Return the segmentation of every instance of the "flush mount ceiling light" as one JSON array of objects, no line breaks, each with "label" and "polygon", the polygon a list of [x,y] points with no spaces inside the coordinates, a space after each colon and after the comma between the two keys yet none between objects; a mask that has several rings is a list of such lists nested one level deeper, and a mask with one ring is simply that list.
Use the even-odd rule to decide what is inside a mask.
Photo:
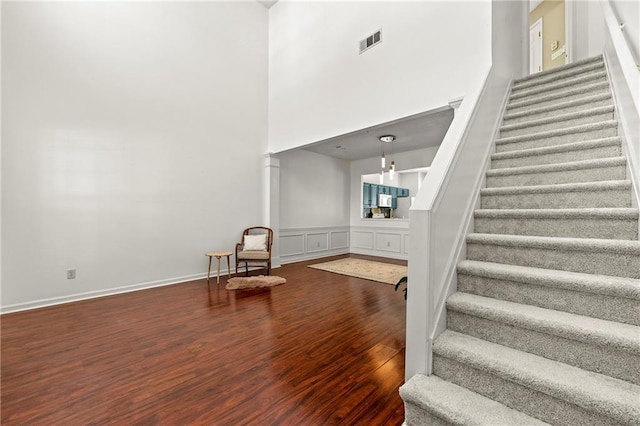
[{"label": "flush mount ceiling light", "polygon": [[383,135],[378,137],[381,142],[388,143],[394,142],[396,139],[397,138],[393,135]]}]

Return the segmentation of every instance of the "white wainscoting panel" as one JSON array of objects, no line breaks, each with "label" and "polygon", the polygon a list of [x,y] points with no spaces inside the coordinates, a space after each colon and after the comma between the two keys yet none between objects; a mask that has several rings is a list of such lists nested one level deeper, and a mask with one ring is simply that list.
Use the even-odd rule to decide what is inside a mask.
[{"label": "white wainscoting panel", "polygon": [[351,239],[350,252],[352,253],[399,259],[408,259],[408,228],[367,226],[365,227],[351,227]]},{"label": "white wainscoting panel", "polygon": [[285,229],[281,229],[279,238],[280,248],[280,263],[284,264],[307,260],[332,256],[349,253],[349,226],[343,226],[341,227],[305,228]]},{"label": "white wainscoting panel", "polygon": [[378,232],[376,235],[376,250],[380,251],[397,253],[401,253],[402,234],[398,233]]},{"label": "white wainscoting panel", "polygon": [[375,231],[352,231],[351,243],[351,247],[354,248],[373,250],[374,246]]},{"label": "white wainscoting panel", "polygon": [[290,256],[301,255],[305,253],[305,233],[297,233],[299,234],[283,235],[281,234],[279,239],[280,245],[280,257]]},{"label": "white wainscoting panel", "polygon": [[306,252],[311,253],[327,251],[329,246],[329,232],[321,232],[317,233],[307,233],[307,241]]},{"label": "white wainscoting panel", "polygon": [[346,231],[332,231],[330,234],[330,245],[331,249],[349,249],[349,231],[345,230]]}]

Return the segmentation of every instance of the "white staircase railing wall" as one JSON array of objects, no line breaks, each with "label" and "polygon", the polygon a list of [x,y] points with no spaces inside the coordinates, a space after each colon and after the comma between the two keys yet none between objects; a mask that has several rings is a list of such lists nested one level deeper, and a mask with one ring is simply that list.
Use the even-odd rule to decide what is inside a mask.
[{"label": "white staircase railing wall", "polygon": [[629,174],[633,183],[634,195],[636,206],[640,201],[640,72],[637,61],[633,57],[632,51],[623,34],[625,24],[623,18],[616,17],[609,0],[601,0],[606,31],[604,57],[610,79],[616,110],[616,116],[621,126],[619,133],[622,137],[624,147],[628,160]]},{"label": "white staircase railing wall", "polygon": [[493,67],[485,74],[485,78],[465,96],[443,141],[432,163],[431,168],[410,210],[409,275],[407,310],[407,348],[405,378],[409,378],[418,373],[431,374],[431,346],[434,338],[445,329],[444,317],[445,300],[456,288],[456,264],[464,256],[465,238],[471,226],[472,213],[475,208],[490,154],[508,94],[510,79],[499,77]]},{"label": "white staircase railing wall", "polygon": [[467,233],[471,231],[473,213],[479,201],[479,194],[508,97],[512,79],[521,75],[528,66],[522,59],[523,39],[528,28],[526,16],[527,3],[493,0],[491,4],[491,65],[489,69],[479,69],[477,81],[467,92],[435,157],[425,180],[410,210],[410,225],[405,376],[407,380],[416,374],[431,374],[432,362],[432,343],[445,328],[445,299],[456,290],[456,265],[465,255],[465,241]]}]

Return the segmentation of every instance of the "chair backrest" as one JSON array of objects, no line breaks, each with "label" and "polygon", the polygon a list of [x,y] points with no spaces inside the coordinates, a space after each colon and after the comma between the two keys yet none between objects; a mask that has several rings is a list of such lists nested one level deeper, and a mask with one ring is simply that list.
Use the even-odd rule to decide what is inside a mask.
[{"label": "chair backrest", "polygon": [[246,235],[260,235],[267,234],[267,251],[271,251],[273,240],[273,231],[271,228],[258,226],[248,228],[243,231],[243,237]]}]

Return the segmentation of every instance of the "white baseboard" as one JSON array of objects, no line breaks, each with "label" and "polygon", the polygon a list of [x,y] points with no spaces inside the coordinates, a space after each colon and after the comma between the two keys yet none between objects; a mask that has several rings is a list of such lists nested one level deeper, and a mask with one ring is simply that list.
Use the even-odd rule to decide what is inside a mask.
[{"label": "white baseboard", "polygon": [[[32,301],[4,306],[0,307],[0,314],[15,312],[74,302],[108,296],[159,287],[178,284],[195,280],[206,279],[207,275],[205,271],[205,273],[148,282],[113,288],[69,295]],[[226,269],[220,272],[220,276],[227,275]],[[215,279],[215,272],[210,278]]]},{"label": "white baseboard", "polygon": [[292,263],[317,259],[340,255],[349,254],[349,249],[340,249],[338,250],[324,251],[316,253],[311,253],[281,257],[280,262],[282,265]]}]

